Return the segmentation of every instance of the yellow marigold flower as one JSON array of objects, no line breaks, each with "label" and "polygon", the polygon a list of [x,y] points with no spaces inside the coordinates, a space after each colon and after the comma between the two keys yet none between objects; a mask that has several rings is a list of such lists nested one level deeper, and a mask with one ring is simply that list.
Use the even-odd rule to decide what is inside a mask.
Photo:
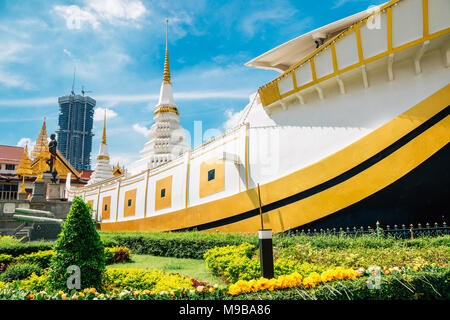
[{"label": "yellow marigold flower", "polygon": [[215,289],[214,291],[214,288],[209,288],[209,290],[207,290],[211,293],[214,293]]},{"label": "yellow marigold flower", "polygon": [[240,293],[241,292],[240,287],[235,284],[236,285],[231,285],[229,288],[228,293],[231,295],[236,295]]},{"label": "yellow marigold flower", "polygon": [[84,297],[85,296],[83,292],[80,292],[79,295],[80,297]]}]

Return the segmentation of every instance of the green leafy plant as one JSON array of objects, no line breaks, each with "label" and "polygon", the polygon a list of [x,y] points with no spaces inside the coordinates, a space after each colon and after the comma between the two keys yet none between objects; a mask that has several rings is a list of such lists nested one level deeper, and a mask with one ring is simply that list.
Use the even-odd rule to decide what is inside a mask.
[{"label": "green leafy plant", "polygon": [[12,255],[4,254],[0,254],[0,264],[4,264],[6,265],[12,262],[13,261],[13,257]]},{"label": "green leafy plant", "polygon": [[191,279],[183,276],[172,274],[168,274],[158,270],[130,269],[108,269],[105,274],[105,285],[133,290],[150,290],[159,292],[165,290],[174,290],[180,287],[188,288],[192,288],[192,283]]},{"label": "green leafy plant", "polygon": [[127,262],[131,261],[131,251],[129,248],[122,246],[117,246],[119,247],[115,247],[105,248],[105,258],[106,264],[110,264],[117,263]]},{"label": "green leafy plant", "polygon": [[21,255],[15,258],[14,259],[15,262],[20,263],[30,263],[38,265],[42,268],[46,268],[49,266],[51,259],[55,253],[55,251],[53,250],[47,250],[43,251],[39,251],[34,253],[26,254]]},{"label": "green leafy plant", "polygon": [[67,288],[67,280],[70,275],[67,271],[70,266],[76,266],[80,268],[82,288],[101,288],[102,282],[102,277],[105,270],[105,260],[104,247],[92,221],[89,207],[81,198],[75,197],[69,213],[63,227],[62,232],[54,247],[55,253],[52,258],[50,265],[50,281],[54,289],[59,290]]},{"label": "green leafy plant", "polygon": [[38,265],[27,263],[23,263],[19,264],[14,264],[9,266],[0,276],[0,281],[7,282],[11,282],[11,281],[24,279],[28,277],[33,274],[40,275],[44,272],[43,271]]}]

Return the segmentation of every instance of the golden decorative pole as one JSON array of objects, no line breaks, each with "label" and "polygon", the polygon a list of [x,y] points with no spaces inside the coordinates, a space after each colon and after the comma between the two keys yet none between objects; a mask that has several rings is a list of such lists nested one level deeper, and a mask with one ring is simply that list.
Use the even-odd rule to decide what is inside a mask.
[{"label": "golden decorative pole", "polygon": [[166,46],[165,57],[164,70],[163,79],[164,83],[166,83],[170,84],[170,75],[169,62],[168,43],[168,18],[166,21]]},{"label": "golden decorative pole", "polygon": [[28,155],[28,145],[26,145],[23,153],[22,158],[19,163],[18,168],[16,172],[17,174],[22,176],[22,183],[20,193],[26,193],[25,186],[25,176],[31,176],[33,173],[31,166],[31,160]]}]

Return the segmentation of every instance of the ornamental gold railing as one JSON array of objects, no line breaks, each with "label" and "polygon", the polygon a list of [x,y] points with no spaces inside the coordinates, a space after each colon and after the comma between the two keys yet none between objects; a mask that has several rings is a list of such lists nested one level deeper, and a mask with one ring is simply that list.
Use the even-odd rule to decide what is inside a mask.
[{"label": "ornamental gold railing", "polygon": [[[392,0],[375,10],[368,11],[368,15],[360,21],[356,22],[309,54],[272,81],[261,87],[258,90],[262,105],[265,107],[282,102],[283,99],[294,94],[300,94],[302,90],[315,86],[324,81],[353,69],[359,68],[371,62],[446,34],[450,32],[449,23],[445,13],[439,13],[441,1],[423,0]],[[401,28],[401,19],[405,19],[411,26],[420,25],[421,32],[411,38],[409,34]],[[382,33],[382,41],[375,52],[368,49],[374,42],[373,35],[366,31],[375,30]],[[378,28],[372,26],[376,14],[377,20],[382,22],[385,26]],[[399,42],[397,37],[404,35],[406,41]],[[435,20],[430,24],[430,17]],[[365,34],[361,36],[362,30]],[[346,41],[346,45],[341,44]]]}]

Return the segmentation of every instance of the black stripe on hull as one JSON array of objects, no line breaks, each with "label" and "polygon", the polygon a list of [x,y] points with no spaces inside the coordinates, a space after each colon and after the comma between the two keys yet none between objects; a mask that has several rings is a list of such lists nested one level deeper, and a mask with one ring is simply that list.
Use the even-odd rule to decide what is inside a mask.
[{"label": "black stripe on hull", "polygon": [[[323,191],[341,183],[362,172],[387,157],[430,128],[450,114],[450,106],[447,107],[401,138],[389,146],[360,164],[345,172],[323,183],[309,189],[280,200],[266,205],[262,206],[262,213],[271,211],[301,200]],[[253,217],[259,214],[259,207],[252,210],[226,218],[188,228],[179,229],[174,231],[186,231],[195,230],[202,231],[219,227]],[[441,170],[445,170],[445,165]],[[356,225],[354,221],[352,226]]]},{"label": "black stripe on hull", "polygon": [[404,176],[388,186],[364,199],[332,214],[294,229],[297,230],[339,228],[369,226],[374,227],[378,220],[383,228],[387,225],[393,227],[396,223],[398,226],[421,223],[424,227],[427,222],[432,225],[436,222],[440,225],[444,222],[448,222],[450,210],[449,202],[450,194],[450,174],[449,170],[450,158],[450,145],[448,144]]}]

